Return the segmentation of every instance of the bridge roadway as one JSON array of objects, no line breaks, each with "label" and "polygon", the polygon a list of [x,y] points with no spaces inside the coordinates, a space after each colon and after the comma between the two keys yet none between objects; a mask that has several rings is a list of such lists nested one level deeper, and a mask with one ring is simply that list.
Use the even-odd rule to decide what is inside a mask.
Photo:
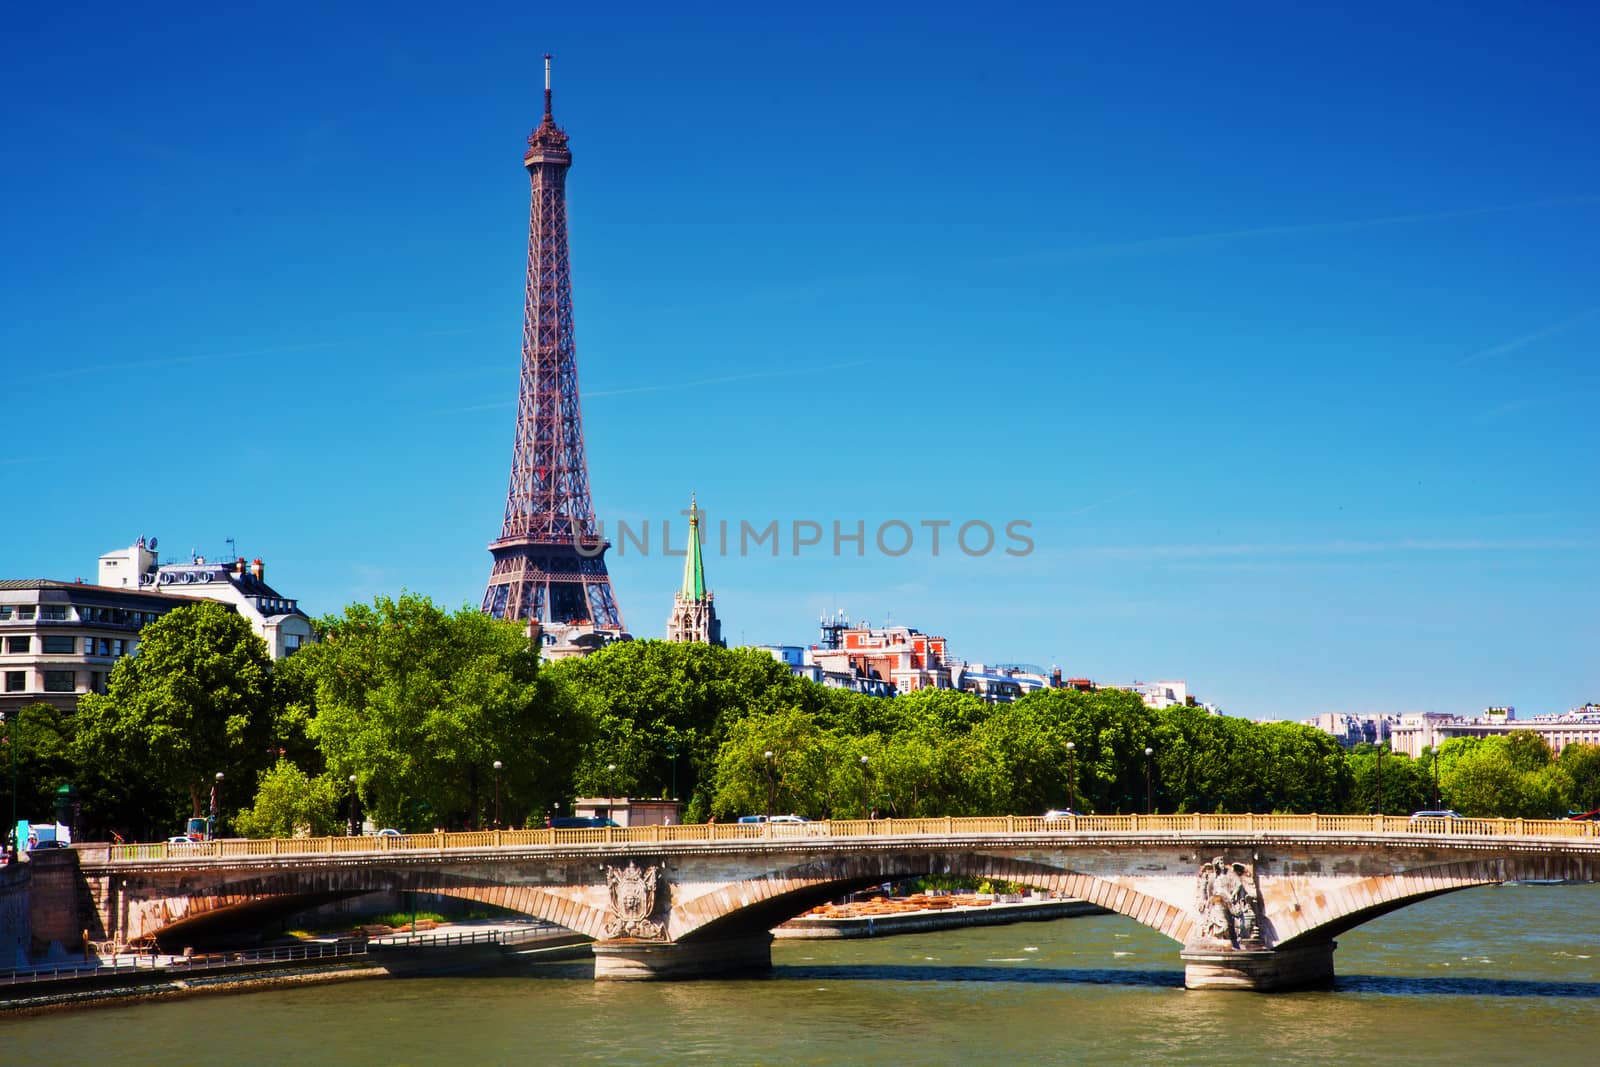
[{"label": "bridge roadway", "polygon": [[1600,874],[1600,827],[1586,822],[1301,815],[1120,816],[951,818],[758,825],[718,824],[275,840],[229,840],[182,845],[82,845],[48,858],[47,866],[76,861],[70,878],[56,876],[57,893],[35,893],[34,929],[119,944],[153,938],[168,949],[218,929],[252,928],[321,903],[374,891],[435,893],[475,901],[550,921],[593,939],[597,980],[688,977],[770,966],[771,928],[819,903],[882,883],[933,874],[1008,881],[1088,900],[1157,930],[1179,944],[1189,988],[1281,989],[1325,983],[1333,977],[1334,938],[1345,930],[1418,900],[1473,886],[1533,878],[1595,882]]}]

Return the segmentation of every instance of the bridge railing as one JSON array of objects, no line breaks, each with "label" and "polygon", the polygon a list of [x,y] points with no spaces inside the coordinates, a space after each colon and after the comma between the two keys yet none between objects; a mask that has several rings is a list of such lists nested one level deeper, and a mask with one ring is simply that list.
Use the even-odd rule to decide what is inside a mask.
[{"label": "bridge railing", "polygon": [[1121,833],[1144,834],[1202,833],[1253,833],[1424,834],[1457,837],[1522,837],[1576,839],[1600,837],[1600,824],[1592,821],[1446,818],[1410,818],[1398,816],[1297,814],[1191,814],[1161,815],[1082,815],[1054,818],[1035,816],[945,817],[906,819],[840,820],[798,823],[720,823],[624,827],[448,832],[402,835],[274,839],[234,839],[181,843],[119,844],[108,847],[111,862],[321,854],[325,855],[530,846],[672,842],[725,842],[828,838],[1037,833],[1046,834]]}]

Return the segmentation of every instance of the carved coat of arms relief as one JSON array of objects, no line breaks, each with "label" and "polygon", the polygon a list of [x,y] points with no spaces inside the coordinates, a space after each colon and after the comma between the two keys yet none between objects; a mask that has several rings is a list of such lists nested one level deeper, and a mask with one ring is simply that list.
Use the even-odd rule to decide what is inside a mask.
[{"label": "carved coat of arms relief", "polygon": [[610,903],[605,926],[607,938],[627,937],[651,940],[663,940],[667,937],[664,924],[652,920],[657,901],[657,888],[661,878],[662,868],[655,866],[641,868],[631,859],[625,868],[606,867]]}]

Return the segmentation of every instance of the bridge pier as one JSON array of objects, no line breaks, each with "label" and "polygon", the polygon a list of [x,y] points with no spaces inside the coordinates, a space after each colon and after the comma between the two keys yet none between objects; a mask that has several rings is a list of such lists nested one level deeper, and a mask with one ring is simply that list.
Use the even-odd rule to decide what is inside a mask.
[{"label": "bridge pier", "polygon": [[1280,991],[1329,985],[1334,979],[1333,954],[1337,943],[1330,940],[1270,949],[1191,948],[1179,954],[1185,965],[1185,988],[1190,989],[1225,989],[1263,992]]},{"label": "bridge pier", "polygon": [[742,936],[696,940],[681,943],[627,939],[600,941],[593,945],[596,981],[638,981],[723,976],[731,973],[770,969],[773,935],[767,931]]}]

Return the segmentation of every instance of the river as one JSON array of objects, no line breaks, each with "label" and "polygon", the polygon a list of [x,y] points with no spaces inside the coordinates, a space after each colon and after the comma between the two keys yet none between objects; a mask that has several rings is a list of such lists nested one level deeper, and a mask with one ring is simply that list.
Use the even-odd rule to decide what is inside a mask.
[{"label": "river", "polygon": [[1277,995],[1184,990],[1176,945],[1127,919],[1111,915],[855,941],[778,941],[771,976],[731,981],[595,984],[585,964],[555,963],[486,976],[353,982],[0,1019],[0,1063],[317,1064],[961,1064],[1061,1063],[1128,1064],[1552,1064],[1594,1062],[1600,1040],[1600,885],[1494,887],[1464,891],[1406,908],[1345,934],[1334,958],[1339,977],[1333,990]]}]

